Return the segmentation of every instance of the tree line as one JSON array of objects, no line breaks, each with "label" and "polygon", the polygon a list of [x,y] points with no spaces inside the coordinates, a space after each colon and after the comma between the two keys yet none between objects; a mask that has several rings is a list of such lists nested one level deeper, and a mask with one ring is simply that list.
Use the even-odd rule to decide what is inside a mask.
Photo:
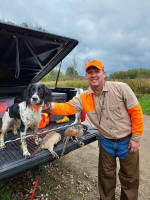
[{"label": "tree line", "polygon": [[[71,80],[75,80],[79,79],[77,80],[85,79],[83,76],[79,75],[76,69],[74,69],[76,68],[71,66],[67,68],[65,73],[61,72],[59,74],[59,79],[60,81]],[[42,80],[43,81],[56,81],[58,74],[59,70],[58,69],[54,69],[46,75]]]},{"label": "tree line", "polygon": [[150,78],[150,71],[149,69],[139,68],[137,69],[132,69],[125,71],[123,71],[115,72],[109,75],[109,78],[114,79],[131,79],[146,78]]},{"label": "tree line", "polygon": [[[108,79],[141,79],[143,78],[150,79],[150,69],[138,68],[140,69],[132,69],[125,71],[123,71],[115,72],[109,75]],[[75,67],[69,66],[71,67],[68,67],[65,73],[61,72],[60,72],[59,76],[59,80],[61,81],[70,80],[81,80],[86,78],[78,74],[77,69],[76,71]],[[54,81],[56,80],[58,75],[58,70],[56,69],[54,69],[46,75],[42,80],[43,81]]]}]

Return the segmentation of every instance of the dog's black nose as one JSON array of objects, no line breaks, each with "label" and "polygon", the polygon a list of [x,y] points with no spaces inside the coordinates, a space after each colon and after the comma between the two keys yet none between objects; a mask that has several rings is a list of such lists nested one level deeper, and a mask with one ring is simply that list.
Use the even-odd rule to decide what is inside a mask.
[{"label": "dog's black nose", "polygon": [[32,98],[33,101],[37,101],[39,99],[35,97]]}]

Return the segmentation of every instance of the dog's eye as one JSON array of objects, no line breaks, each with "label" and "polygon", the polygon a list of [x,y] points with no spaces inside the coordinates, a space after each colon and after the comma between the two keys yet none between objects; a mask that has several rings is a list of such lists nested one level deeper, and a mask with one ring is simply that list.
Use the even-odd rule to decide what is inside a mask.
[{"label": "dog's eye", "polygon": [[35,90],[35,88],[33,86],[30,90],[31,95],[34,94]]},{"label": "dog's eye", "polygon": [[38,89],[38,94],[41,96],[43,96],[43,89],[41,88]]}]

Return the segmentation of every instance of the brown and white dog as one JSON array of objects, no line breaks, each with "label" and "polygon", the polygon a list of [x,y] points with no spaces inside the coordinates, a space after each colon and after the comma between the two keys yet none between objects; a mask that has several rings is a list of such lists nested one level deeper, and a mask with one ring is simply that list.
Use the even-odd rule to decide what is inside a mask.
[{"label": "brown and white dog", "polygon": [[28,128],[32,126],[33,131],[34,133],[35,143],[38,144],[38,133],[37,135],[38,127],[39,123],[41,119],[41,115],[42,105],[46,104],[51,101],[51,92],[45,85],[36,83],[33,83],[28,86],[24,93],[24,101],[20,103],[16,103],[14,104],[6,110],[3,116],[2,121],[2,125],[0,137],[0,149],[1,149],[5,148],[4,137],[5,135],[8,131],[11,126],[15,135],[16,133],[17,135],[17,128],[18,122],[20,125],[20,130],[19,128],[21,142],[21,146],[23,151],[23,156],[28,157],[30,157],[30,154],[27,148],[26,139],[26,133]]}]

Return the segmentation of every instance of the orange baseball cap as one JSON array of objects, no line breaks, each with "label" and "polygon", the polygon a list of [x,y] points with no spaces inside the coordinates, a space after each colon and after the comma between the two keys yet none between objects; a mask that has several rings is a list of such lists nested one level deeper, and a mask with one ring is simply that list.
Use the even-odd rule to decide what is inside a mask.
[{"label": "orange baseball cap", "polygon": [[98,68],[96,69],[103,70],[104,72],[104,67],[101,61],[99,60],[93,60],[89,61],[86,65],[86,67],[85,71],[86,69],[86,73],[90,66],[91,68],[92,66]]}]

